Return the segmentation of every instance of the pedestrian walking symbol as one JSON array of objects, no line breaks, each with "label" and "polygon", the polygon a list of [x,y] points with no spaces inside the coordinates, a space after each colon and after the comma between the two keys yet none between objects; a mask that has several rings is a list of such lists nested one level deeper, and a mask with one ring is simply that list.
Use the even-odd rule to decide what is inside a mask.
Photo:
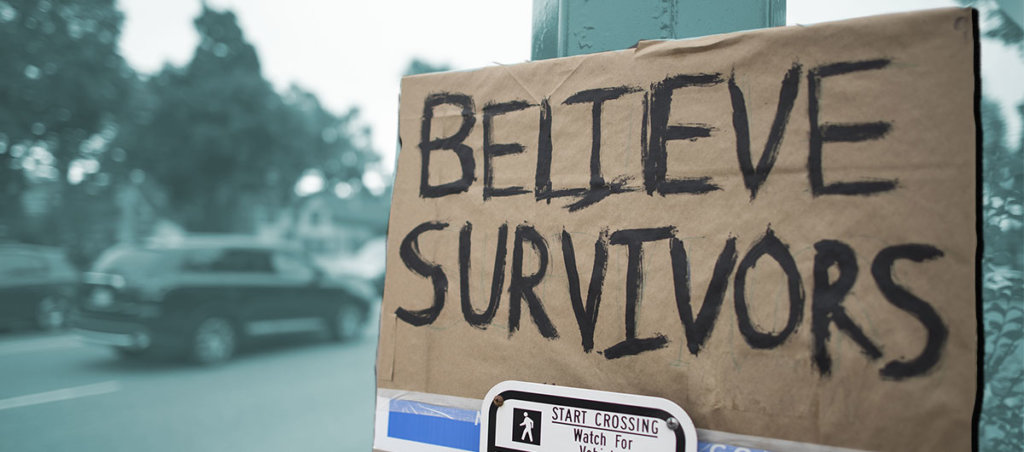
[{"label": "pedestrian walking symbol", "polygon": [[516,442],[536,445],[540,445],[541,437],[541,412],[516,408],[513,412],[512,440]]}]

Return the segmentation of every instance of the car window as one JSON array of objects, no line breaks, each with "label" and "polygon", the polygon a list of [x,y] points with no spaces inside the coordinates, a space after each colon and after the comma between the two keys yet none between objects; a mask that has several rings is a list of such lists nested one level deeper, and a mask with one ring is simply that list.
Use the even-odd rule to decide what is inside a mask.
[{"label": "car window", "polygon": [[103,253],[95,262],[92,267],[92,272],[121,274],[127,276],[134,275],[155,275],[165,269],[175,256],[171,252],[150,249],[114,248]]},{"label": "car window", "polygon": [[195,272],[219,272],[242,273],[272,273],[273,269],[271,264],[269,251],[256,249],[224,249],[222,250],[199,250],[191,252],[184,263],[184,269]]},{"label": "car window", "polygon": [[0,277],[23,277],[42,274],[46,272],[47,268],[45,260],[38,256],[21,253],[13,253],[0,255]]},{"label": "car window", "polygon": [[221,259],[224,250],[212,248],[210,249],[198,249],[188,250],[185,254],[181,264],[182,271],[193,272],[201,273],[214,271],[213,269],[216,262]]},{"label": "car window", "polygon": [[273,263],[274,269],[278,275],[289,279],[302,280],[308,280],[312,278],[314,271],[307,262],[301,256],[294,253],[282,252],[275,252],[273,255]]}]

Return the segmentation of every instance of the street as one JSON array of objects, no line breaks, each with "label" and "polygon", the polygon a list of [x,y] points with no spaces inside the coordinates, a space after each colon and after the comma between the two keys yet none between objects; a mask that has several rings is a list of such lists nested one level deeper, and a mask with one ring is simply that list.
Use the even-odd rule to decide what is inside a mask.
[{"label": "street", "polygon": [[85,343],[72,333],[0,332],[0,451],[226,451],[366,451],[371,449],[374,394],[375,322],[371,321],[364,336],[344,343],[302,338],[259,345],[221,365],[202,367],[180,362],[145,360],[125,361],[106,347]]}]

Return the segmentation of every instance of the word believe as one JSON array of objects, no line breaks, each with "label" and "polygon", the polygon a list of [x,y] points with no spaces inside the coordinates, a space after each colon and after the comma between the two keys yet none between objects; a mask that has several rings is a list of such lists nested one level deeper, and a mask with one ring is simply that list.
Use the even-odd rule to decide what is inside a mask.
[{"label": "word believe", "polygon": [[[553,147],[551,134],[553,113],[550,99],[544,98],[538,106],[521,100],[486,104],[483,109],[483,199],[530,194],[530,190],[520,186],[495,187],[495,158],[525,152],[522,143],[494,143],[494,117],[539,106],[537,152],[534,193],[536,200],[550,202],[553,198],[572,197],[577,199],[565,207],[575,212],[616,194],[638,191],[641,187],[628,185],[632,176],[621,176],[609,181],[603,175],[601,159],[601,134],[603,105],[631,93],[643,93],[640,153],[643,169],[643,189],[648,195],[703,194],[722,189],[711,177],[667,178],[667,143],[676,140],[695,140],[710,137],[713,129],[704,123],[670,124],[673,94],[678,90],[688,88],[710,88],[725,83],[728,88],[739,168],[752,202],[775,164],[803,74],[803,66],[796,62],[783,76],[774,120],[762,154],[755,165],[751,152],[749,121],[744,94],[733,73],[726,80],[721,73],[676,74],[652,84],[649,90],[627,85],[584,90],[571,95],[563,101],[563,105],[587,104],[591,106],[591,146],[589,162],[590,178],[588,187],[553,189],[551,169]],[[476,180],[474,151],[465,141],[477,123],[474,98],[465,94],[442,92],[428,95],[424,101],[420,132],[421,169],[419,195],[424,198],[436,198],[466,192]],[[890,64],[889,58],[835,63],[814,67],[807,72],[808,112],[810,131],[807,169],[812,195],[872,195],[897,188],[897,180],[872,180],[825,182],[822,166],[822,146],[828,142],[858,142],[884,138],[891,130],[891,123],[884,121],[857,123],[823,123],[819,121],[821,85],[824,78],[857,72],[883,69]],[[430,183],[431,155],[440,151],[451,151],[457,156],[460,169],[458,179],[436,184]],[[461,109],[461,124],[453,135],[431,139],[432,123],[437,109],[445,104]]]}]

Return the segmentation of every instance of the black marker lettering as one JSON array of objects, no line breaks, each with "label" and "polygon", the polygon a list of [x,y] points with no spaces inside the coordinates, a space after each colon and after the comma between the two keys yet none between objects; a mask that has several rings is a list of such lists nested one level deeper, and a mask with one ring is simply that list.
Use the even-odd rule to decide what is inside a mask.
[{"label": "black marker lettering", "polygon": [[607,242],[607,231],[603,231],[595,242],[595,254],[593,267],[585,306],[582,299],[578,270],[575,258],[575,253],[571,236],[568,232],[563,230],[561,237],[563,254],[568,282],[570,298],[582,339],[582,345],[584,352],[589,353],[593,348],[593,337],[601,299],[603,283],[605,277],[608,259]]},{"label": "black marker lettering", "polygon": [[733,110],[733,124],[736,137],[737,156],[745,185],[751,194],[751,201],[755,198],[758,190],[765,181],[777,158],[784,133],[797,95],[801,72],[801,64],[794,64],[785,76],[780,89],[778,107],[764,150],[755,169],[752,161],[749,125],[749,120],[743,93],[737,84],[735,78],[735,73],[731,75],[728,83]]},{"label": "black marker lettering", "polygon": [[[475,123],[473,99],[469,95],[446,93],[435,93],[426,97],[421,125],[421,140],[419,146],[421,153],[421,167],[420,196],[424,198],[435,198],[467,191],[474,180],[475,163],[472,148],[462,143],[468,136]],[[452,150],[457,156],[460,163],[462,176],[457,180],[437,185],[431,185],[429,181],[430,161],[431,153],[437,150]],[[459,129],[452,136],[431,140],[431,126],[435,108],[445,104],[459,106],[462,110],[461,114],[462,122]]]},{"label": "black marker lettering", "polygon": [[857,142],[881,139],[891,130],[890,122],[880,122],[845,124],[823,123],[819,125],[819,116],[822,78],[862,71],[882,69],[888,66],[891,60],[885,59],[863,61],[834,63],[817,67],[808,72],[808,112],[810,128],[808,168],[811,187],[813,196],[830,195],[868,195],[893,190],[897,185],[897,180],[868,180],[849,182],[836,182],[825,185],[822,167],[822,150],[824,142]]},{"label": "black marker lettering", "polygon": [[406,235],[400,246],[400,257],[407,268],[422,276],[430,278],[434,289],[434,299],[431,307],[415,311],[410,311],[400,307],[395,311],[398,318],[414,326],[421,326],[428,325],[434,322],[440,313],[444,305],[447,288],[447,279],[440,265],[424,260],[419,251],[419,236],[427,231],[437,231],[445,229],[449,224],[438,222],[426,222],[419,225]]},{"label": "black marker lettering", "polygon": [[879,372],[884,377],[899,380],[924,374],[939,361],[941,352],[948,336],[948,329],[934,309],[926,302],[922,300],[894,281],[893,276],[893,266],[897,259],[908,259],[918,263],[944,256],[942,251],[930,245],[922,244],[906,244],[886,248],[879,252],[872,264],[871,271],[878,287],[891,304],[914,316],[927,330],[927,340],[923,351],[915,358],[903,361],[890,361]]},{"label": "black marker lettering", "polygon": [[552,113],[549,99],[545,98],[540,103],[540,117],[538,131],[537,169],[535,175],[535,200],[540,201],[545,201],[550,204],[552,198],[569,196],[579,196],[586,192],[586,188],[576,188],[553,190],[551,178],[552,148],[551,130],[552,126]]},{"label": "black marker lettering", "polygon": [[695,319],[691,307],[689,264],[683,242],[673,237],[671,243],[671,254],[676,303],[680,319],[684,327],[688,350],[696,357],[711,334],[723,303],[729,277],[737,261],[736,238],[729,238],[726,243],[716,262],[710,282],[705,295],[703,303]]},{"label": "black marker lettering", "polygon": [[626,245],[628,254],[626,282],[625,329],[626,339],[605,350],[604,355],[608,360],[658,349],[667,346],[668,340],[663,334],[656,334],[652,337],[644,338],[637,338],[637,310],[642,298],[642,291],[644,275],[643,268],[643,243],[648,242],[669,239],[673,237],[674,232],[672,227],[619,230],[611,235],[610,243],[614,245]]},{"label": "black marker lettering", "polygon": [[519,153],[523,152],[523,146],[519,143],[493,143],[493,117],[525,109],[533,106],[523,101],[513,101],[504,103],[490,104],[486,105],[483,110],[483,125],[484,141],[483,145],[484,165],[484,178],[483,197],[485,201],[495,196],[510,196],[529,193],[529,191],[520,186],[497,188],[493,187],[494,174],[493,165],[494,157]]},{"label": "black marker lettering", "polygon": [[[657,164],[654,162],[649,150],[648,130],[650,119],[650,92],[645,92],[643,97],[642,108],[642,118],[640,140],[641,163],[644,173],[644,181],[648,194],[652,194],[657,185],[656,180]],[[648,178],[652,179],[648,186]]]},{"label": "black marker lettering", "polygon": [[460,284],[461,306],[464,318],[472,326],[485,330],[495,316],[500,300],[503,287],[507,247],[508,225],[504,224],[499,227],[498,243],[496,247],[494,266],[489,303],[483,312],[476,312],[472,305],[469,287],[471,260],[471,246],[472,224],[467,222],[460,232],[459,243]]},{"label": "black marker lettering", "polygon": [[[770,349],[782,344],[796,329],[802,319],[805,297],[800,275],[796,266],[795,262],[786,245],[778,239],[769,226],[766,233],[747,253],[738,266],[735,278],[734,295],[735,308],[739,329],[748,344],[752,347],[758,349]],[[786,275],[790,303],[788,321],[783,330],[776,334],[759,332],[753,325],[749,314],[745,288],[748,269],[754,268],[758,260],[765,255],[772,257],[780,266]]]},{"label": "black marker lettering", "polygon": [[[881,357],[882,353],[878,348],[849,317],[841,303],[853,286],[858,274],[858,267],[854,250],[844,243],[836,240],[822,240],[815,244],[816,253],[814,258],[812,308],[812,331],[814,339],[813,360],[821,375],[830,375],[832,360],[826,347],[830,337],[829,325],[834,322],[839,329],[847,333],[862,349],[865,354],[873,360]],[[834,282],[830,282],[828,270],[834,265],[838,268],[838,279]]]},{"label": "black marker lettering", "polygon": [[[546,314],[540,299],[536,294],[534,290],[541,282],[545,274],[548,261],[548,249],[546,241],[531,225],[519,225],[516,229],[514,242],[513,259],[509,292],[509,337],[519,329],[519,325],[521,306],[521,300],[525,299],[531,318],[544,338],[554,339],[559,337],[556,329]],[[533,275],[523,276],[523,242],[527,241],[537,254],[538,262],[538,269]]]},{"label": "black marker lettering", "polygon": [[715,74],[682,74],[668,77],[662,81],[652,85],[650,111],[650,141],[644,164],[644,185],[648,194],[653,194],[656,190],[660,195],[679,193],[701,194],[720,189],[720,187],[712,183],[710,177],[687,178],[667,180],[667,151],[666,143],[671,140],[693,140],[710,136],[712,129],[704,124],[668,125],[673,94],[675,90],[686,87],[706,87],[713,86],[722,82],[721,74]]},{"label": "black marker lettering", "polygon": [[583,103],[592,103],[592,119],[591,125],[592,139],[592,144],[590,160],[590,189],[597,189],[605,186],[605,181],[602,175],[600,159],[601,135],[601,116],[603,102],[616,99],[626,94],[639,91],[638,87],[618,86],[619,87],[591,89],[578,92],[568,97],[562,104],[569,105]]},{"label": "black marker lettering", "polygon": [[551,192],[552,186],[550,175],[551,170],[552,152],[552,140],[551,136],[552,118],[552,114],[549,99],[545,98],[541,101],[540,108],[540,116],[538,130],[538,144],[537,167],[535,174],[535,196],[537,200],[547,200],[550,204],[550,197],[546,196]]}]

